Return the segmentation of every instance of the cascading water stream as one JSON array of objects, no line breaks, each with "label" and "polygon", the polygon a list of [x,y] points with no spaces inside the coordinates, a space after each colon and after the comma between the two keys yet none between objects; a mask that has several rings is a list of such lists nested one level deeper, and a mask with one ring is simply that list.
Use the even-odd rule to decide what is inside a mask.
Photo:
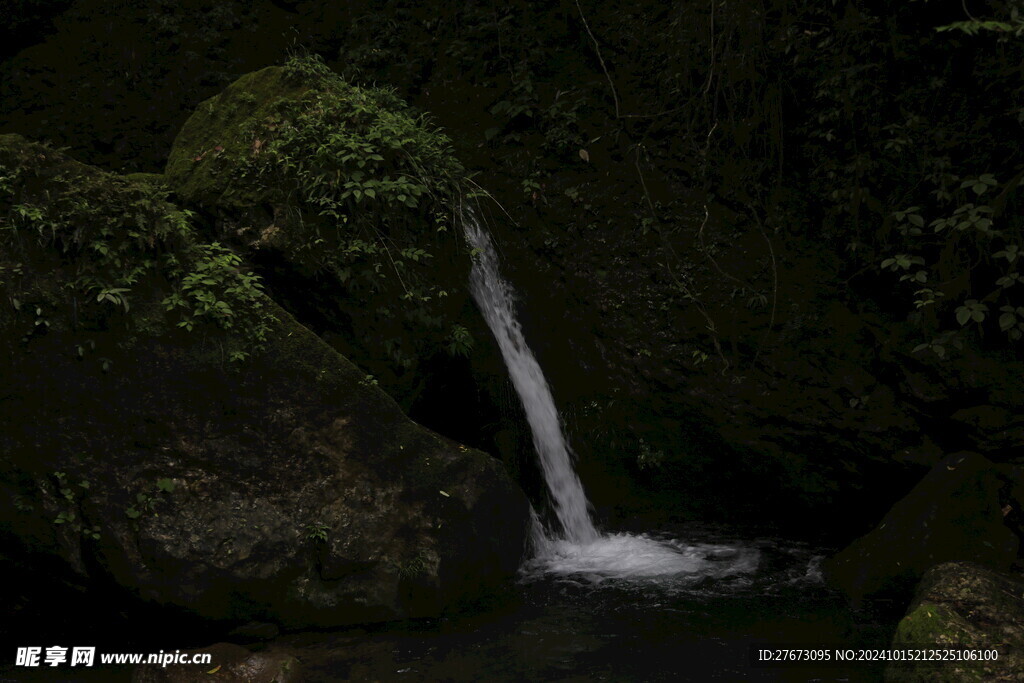
[{"label": "cascading water stream", "polygon": [[467,211],[464,217],[464,228],[467,239],[478,252],[471,274],[471,289],[473,297],[497,341],[514,386],[523,406],[558,520],[562,527],[566,540],[577,543],[591,542],[600,537],[589,515],[589,505],[580,481],[573,468],[571,456],[549,386],[537,361],[526,343],[514,309],[514,294],[510,286],[500,275],[496,251],[490,238],[473,213]]},{"label": "cascading water stream", "polygon": [[584,577],[594,582],[610,579],[648,579],[658,577],[682,577],[684,581],[745,575],[757,568],[759,554],[756,549],[716,545],[686,545],[674,540],[656,540],[644,535],[618,534],[599,534],[591,518],[590,508],[581,483],[573,467],[571,454],[549,386],[535,357],[526,343],[515,313],[515,295],[510,285],[501,277],[496,250],[487,232],[471,209],[462,214],[463,228],[468,241],[476,251],[470,282],[472,295],[496,340],[516,391],[523,405],[561,533],[547,533],[534,517],[536,556],[523,568],[526,573]]}]

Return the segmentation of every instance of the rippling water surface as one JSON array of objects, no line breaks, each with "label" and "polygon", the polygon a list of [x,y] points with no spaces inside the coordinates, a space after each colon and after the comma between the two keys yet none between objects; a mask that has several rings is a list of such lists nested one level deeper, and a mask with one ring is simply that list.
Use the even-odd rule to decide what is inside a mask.
[{"label": "rippling water surface", "polygon": [[749,665],[750,644],[833,644],[849,647],[881,646],[889,641],[891,630],[871,613],[851,611],[841,597],[824,587],[817,567],[825,549],[769,537],[735,536],[726,530],[686,524],[657,534],[612,533],[586,544],[551,541],[524,568],[507,606],[484,614],[458,616],[419,625],[416,629],[360,634],[308,634],[291,637],[313,680],[522,681],[823,680],[875,681],[882,677],[878,667],[759,668]]}]

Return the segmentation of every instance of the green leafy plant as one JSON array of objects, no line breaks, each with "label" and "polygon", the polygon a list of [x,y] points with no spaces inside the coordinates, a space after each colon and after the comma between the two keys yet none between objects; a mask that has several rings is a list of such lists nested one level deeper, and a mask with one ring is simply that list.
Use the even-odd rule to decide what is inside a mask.
[{"label": "green leafy plant", "polygon": [[[93,540],[100,540],[100,526],[87,526],[76,511],[78,496],[84,494],[92,487],[88,480],[80,480],[77,485],[73,485],[66,472],[60,471],[54,471],[53,477],[57,484],[57,489],[66,507],[58,512],[52,523],[67,527],[74,533]],[[29,505],[27,509],[32,509]]]},{"label": "green leafy plant", "polygon": [[86,538],[94,540],[98,540],[101,538],[100,527],[97,525],[87,527],[76,517],[74,510],[60,511],[54,520],[54,524],[61,525],[65,525],[72,529],[75,533],[80,533]]},{"label": "green leafy plant", "polygon": [[317,543],[325,543],[328,539],[329,526],[320,522],[312,522],[305,525],[305,531],[307,540]]},{"label": "green leafy plant", "polygon": [[[233,87],[248,92],[259,92],[263,98],[243,111],[251,113],[229,141],[204,140],[182,157],[182,171],[197,188],[203,182],[230,182],[229,199],[245,207],[256,202],[273,206],[275,224],[260,233],[260,244],[278,251],[294,266],[317,281],[336,284],[335,309],[324,315],[352,319],[356,344],[366,355],[358,361],[391,388],[399,377],[408,378],[419,360],[449,345],[448,332],[461,310],[450,294],[464,286],[466,264],[452,268],[461,243],[448,229],[468,188],[465,170],[452,153],[451,141],[423,116],[414,113],[390,89],[354,86],[333,72],[317,56],[295,55],[281,68],[268,69]],[[164,300],[167,308],[180,314],[184,329],[202,319],[226,326],[239,317],[235,306],[253,308],[256,282],[221,288],[218,273],[228,277],[237,264],[216,244],[207,246],[190,270],[181,269],[182,287]],[[239,106],[233,89],[223,95],[223,107]],[[221,168],[219,158],[231,168],[212,179],[205,169]],[[259,340],[262,331],[255,328],[246,333]],[[234,302],[210,289],[234,296]]]},{"label": "green leafy plant", "polygon": [[[819,62],[803,67],[818,74],[802,150],[817,170],[810,183],[816,196],[831,197],[834,206],[822,217],[827,235],[846,242],[851,273],[864,268],[866,258],[882,269],[877,280],[865,280],[862,294],[876,295],[886,308],[898,301],[906,302],[905,316],[926,340],[914,349],[948,359],[952,350],[974,338],[1015,348],[1016,308],[1021,304],[1015,255],[1024,227],[1017,211],[1021,169],[1013,154],[1006,152],[1005,140],[1018,134],[1024,116],[1019,104],[1020,84],[1007,78],[1004,64],[1018,61],[1023,51],[1020,8],[1001,1],[986,8],[991,17],[977,17],[964,5],[965,20],[946,23],[931,38],[909,45],[918,32],[905,28],[928,14],[912,2],[883,13],[865,12],[854,22],[839,26],[828,8],[810,9],[823,20],[819,30],[793,36],[793,55],[813,48]],[[868,37],[881,29],[906,49],[872,55]],[[949,77],[948,63],[971,63],[963,84]],[[880,106],[874,92],[896,93],[887,106]],[[964,88],[983,87],[986,97],[971,97]],[[893,291],[890,274],[897,274],[898,283]]]},{"label": "green leafy plant", "polygon": [[[265,341],[269,328],[269,317],[263,313],[263,287],[257,275],[243,270],[241,257],[215,242],[211,244],[195,246],[190,271],[178,270],[176,263],[174,273],[180,277],[178,288],[162,300],[165,311],[178,313],[181,318],[176,325],[190,332],[198,325],[208,322],[224,330],[241,329],[249,348],[260,348]],[[243,361],[250,353],[245,347],[232,348],[229,358],[233,361]]]},{"label": "green leafy plant", "polygon": [[140,492],[136,494],[134,503],[125,509],[125,515],[130,519],[134,521],[138,520],[146,515],[158,516],[157,508],[164,495],[173,493],[176,487],[175,482],[169,478],[161,478],[156,481],[154,493]]},{"label": "green leafy plant", "polygon": [[[214,331],[229,340],[232,360],[240,360],[263,345],[270,318],[263,307],[259,278],[248,271],[238,256],[218,244],[203,244],[193,228],[194,214],[167,203],[167,190],[157,184],[130,181],[81,165],[47,146],[6,136],[0,142],[0,174],[11,191],[0,195],[0,298],[10,302],[17,318],[25,321],[20,333],[22,345],[55,329],[76,332],[99,332],[119,328],[127,333],[119,336],[122,345],[131,345],[138,331],[161,335],[171,324],[189,332],[201,326],[204,333]],[[74,341],[73,349],[79,358],[96,349],[95,336]],[[167,318],[160,316],[153,304],[162,300]],[[112,368],[109,357],[99,358],[104,372]],[[45,169],[46,183],[36,180],[40,168]]]},{"label": "green leafy plant", "polygon": [[466,327],[455,323],[452,327],[447,340],[446,348],[449,354],[453,356],[469,356],[472,351],[474,345],[474,341],[472,335]]},{"label": "green leafy plant", "polygon": [[[1010,343],[1020,339],[1016,310],[1022,304],[1015,286],[1021,278],[1017,270],[1019,226],[1013,223],[1001,226],[996,223],[996,208],[989,204],[979,204],[968,200],[968,196],[979,197],[999,186],[995,176],[987,173],[955,183],[956,187],[941,201],[955,204],[955,208],[944,217],[934,219],[928,225],[930,232],[924,230],[923,208],[916,206],[891,214],[901,227],[901,242],[918,253],[901,253],[883,260],[881,269],[900,274],[900,281],[913,284],[913,305],[917,312],[934,312],[928,319],[918,313],[916,319],[932,334],[942,332],[941,314],[951,310],[958,328],[972,328],[981,333],[993,324],[992,309],[1000,310],[997,328]],[[940,357],[946,357],[951,336],[939,334],[933,341],[918,345],[914,351],[930,350]],[[969,261],[958,256],[970,255]]]},{"label": "green leafy plant", "polygon": [[421,552],[410,559],[395,566],[396,572],[401,579],[410,579],[425,574],[429,568],[429,557],[425,552]]}]

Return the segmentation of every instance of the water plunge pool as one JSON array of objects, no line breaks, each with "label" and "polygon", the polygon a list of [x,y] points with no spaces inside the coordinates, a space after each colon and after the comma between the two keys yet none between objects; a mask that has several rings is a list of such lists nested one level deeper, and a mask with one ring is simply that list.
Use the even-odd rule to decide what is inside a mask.
[{"label": "water plunge pool", "polygon": [[277,644],[296,649],[310,680],[491,681],[587,681],[828,680],[881,681],[880,665],[756,667],[750,663],[751,646],[824,645],[847,648],[882,647],[890,641],[893,619],[879,615],[877,604],[856,611],[823,584],[816,566],[827,549],[766,536],[741,536],[720,527],[685,523],[650,535],[612,533],[584,546],[557,541],[526,563],[506,605],[492,611],[459,615],[372,632],[305,633],[281,637]]}]

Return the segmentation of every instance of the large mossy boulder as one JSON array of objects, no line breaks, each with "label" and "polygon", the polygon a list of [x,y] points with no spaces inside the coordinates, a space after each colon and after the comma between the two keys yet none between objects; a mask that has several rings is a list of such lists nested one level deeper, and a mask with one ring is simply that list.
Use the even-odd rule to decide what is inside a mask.
[{"label": "large mossy boulder", "polygon": [[391,91],[350,85],[314,58],[295,59],[280,67],[270,67],[246,75],[197,108],[176,137],[166,168],[167,184],[181,202],[214,218],[216,238],[248,254],[274,291],[279,302],[376,377],[406,405],[426,361],[436,356],[465,356],[472,345],[465,292],[470,260],[458,228],[457,216],[468,188],[464,170],[452,153],[450,139],[409,110]]},{"label": "large mossy boulder", "polygon": [[954,646],[982,652],[994,649],[998,651],[998,659],[986,662],[949,662],[890,665],[886,672],[886,680],[912,683],[939,680],[974,681],[1018,681],[1024,679],[1024,582],[1019,578],[992,571],[973,563],[955,562],[935,566],[924,575],[906,615],[898,624],[893,641],[893,646]]},{"label": "large mossy boulder", "polygon": [[996,570],[1007,570],[1016,559],[1019,543],[1018,538],[1004,522],[1009,483],[999,469],[980,454],[964,452],[948,456],[937,464],[907,496],[895,504],[876,529],[859,539],[824,563],[823,569],[827,579],[855,600],[876,594],[908,591],[930,567],[945,562],[969,560]]},{"label": "large mossy boulder", "polygon": [[0,472],[0,533],[5,567],[23,577],[45,566],[48,581],[103,593],[117,604],[145,602],[219,621],[276,621],[287,627],[329,626],[435,615],[452,606],[487,596],[515,572],[525,545],[528,502],[497,461],[416,425],[360,371],[266,296],[256,276],[225,246],[203,243],[190,215],[165,201],[157,184],[129,181],[75,162],[59,152],[10,135],[0,138]]}]

